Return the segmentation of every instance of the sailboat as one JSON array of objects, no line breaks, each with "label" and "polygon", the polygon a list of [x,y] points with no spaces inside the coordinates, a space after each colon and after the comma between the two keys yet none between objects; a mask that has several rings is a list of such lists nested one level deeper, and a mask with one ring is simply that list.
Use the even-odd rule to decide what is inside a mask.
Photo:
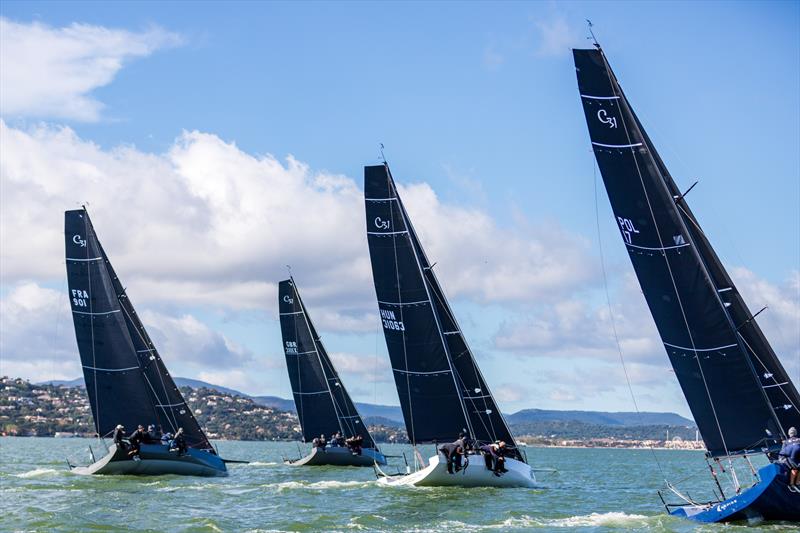
[{"label": "sailboat", "polygon": [[386,465],[386,459],[375,443],[343,384],[315,328],[298,292],[294,279],[290,278],[279,283],[279,314],[285,355],[294,399],[303,434],[304,441],[309,442],[321,435],[327,437],[335,432],[340,432],[344,440],[359,436],[363,439],[360,450],[355,451],[346,446],[313,447],[310,454],[289,464],[296,466],[326,465],[343,466],[361,466]]},{"label": "sailboat", "polygon": [[[382,476],[381,481],[391,485],[530,487],[535,485],[535,475],[517,444],[484,379],[420,242],[399,195],[388,164],[365,167],[365,195],[367,235],[379,312],[408,436],[415,449],[415,471],[401,476]],[[466,455],[466,466],[456,473],[448,473],[446,460],[438,453],[425,464],[416,446],[428,443],[445,443],[453,441],[462,432],[479,444],[506,442],[506,473],[498,475],[486,467],[481,455]]]},{"label": "sailboat", "polygon": [[207,476],[227,476],[226,461],[220,458],[203,431],[166,368],[98,239],[87,210],[83,209],[65,211],[66,265],[70,302],[86,387],[97,434],[101,439],[109,437],[117,425],[123,425],[130,433],[140,425],[153,425],[165,432],[175,433],[182,427],[187,447],[185,452],[170,451],[169,444],[152,443],[142,444],[138,459],[131,458],[127,450],[112,444],[108,446],[103,457],[96,459],[90,447],[93,462],[87,466],[70,466],[72,472],[79,474],[119,474],[152,475],[173,474]]},{"label": "sailboat", "polygon": [[[685,192],[680,191],[631,106],[598,43],[595,48],[573,50],[580,95],[596,160],[603,178],[617,224],[666,351],[705,444],[710,470],[719,492],[709,501],[698,501],[667,485],[680,503],[664,505],[670,514],[703,522],[719,522],[749,519],[800,521],[800,494],[788,489],[786,468],[773,461],[791,426],[800,427],[800,395],[756,321],[756,315],[751,313],[688,205]],[[749,458],[766,453],[770,463],[756,471]],[[734,489],[725,493],[718,479],[727,474]],[[753,479],[749,482],[741,480],[742,470]]]}]

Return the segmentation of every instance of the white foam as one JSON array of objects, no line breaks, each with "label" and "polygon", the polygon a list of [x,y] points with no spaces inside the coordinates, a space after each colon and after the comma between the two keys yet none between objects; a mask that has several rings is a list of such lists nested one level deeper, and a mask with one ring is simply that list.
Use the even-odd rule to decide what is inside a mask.
[{"label": "white foam", "polygon": [[559,519],[555,519],[545,520],[546,525],[553,527],[581,527],[604,526],[624,526],[629,527],[633,526],[646,527],[647,521],[650,517],[634,514],[629,514],[622,512],[610,512],[606,513],[592,513],[588,515],[582,515]]},{"label": "white foam", "polygon": [[264,485],[264,487],[275,488],[279,490],[304,489],[321,490],[330,489],[345,488],[364,487],[368,486],[371,482],[357,481],[344,481],[327,480],[323,481],[314,482],[300,481],[291,481],[273,484]]},{"label": "white foam", "polygon": [[280,463],[274,462],[262,462],[256,461],[254,462],[250,462],[246,464],[241,465],[237,465],[237,468],[241,468],[243,466],[275,466],[279,464]]},{"label": "white foam", "polygon": [[42,469],[36,469],[15,475],[15,477],[23,478],[27,478],[36,477],[58,472],[54,469],[44,468]]}]

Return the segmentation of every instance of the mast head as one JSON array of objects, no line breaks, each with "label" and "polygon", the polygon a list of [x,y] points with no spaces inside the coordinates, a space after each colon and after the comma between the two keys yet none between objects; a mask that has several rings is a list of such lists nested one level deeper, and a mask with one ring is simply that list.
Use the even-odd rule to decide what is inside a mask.
[{"label": "mast head", "polygon": [[587,39],[592,40],[593,44],[598,50],[602,50],[602,49],[595,36],[592,29],[593,28],[593,24],[590,19],[586,19],[589,36],[587,36]]}]

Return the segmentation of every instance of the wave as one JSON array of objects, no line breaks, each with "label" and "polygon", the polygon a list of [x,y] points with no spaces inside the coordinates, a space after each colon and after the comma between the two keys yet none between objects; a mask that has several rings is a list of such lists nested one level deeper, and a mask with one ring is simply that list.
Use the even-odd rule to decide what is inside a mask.
[{"label": "wave", "polygon": [[652,518],[644,515],[633,514],[629,514],[622,512],[608,512],[606,513],[592,513],[588,515],[582,515],[565,518],[544,520],[545,524],[551,527],[582,527],[605,526],[646,527],[648,521]]},{"label": "wave", "polygon": [[250,462],[246,464],[238,465],[235,467],[238,468],[252,466],[275,466],[280,464],[281,463],[273,462],[267,462],[253,461],[255,462]]},{"label": "wave", "polygon": [[57,470],[48,468],[39,468],[19,474],[15,474],[15,477],[22,478],[30,478],[55,473],[57,472]]},{"label": "wave", "polygon": [[303,489],[320,490],[344,488],[366,487],[375,482],[371,481],[344,481],[327,480],[323,481],[312,482],[304,481],[290,481],[272,484],[261,485],[267,488],[274,488],[280,491],[296,489]]},{"label": "wave", "polygon": [[592,513],[588,515],[580,515],[563,518],[547,518],[524,515],[519,517],[508,518],[498,523],[481,524],[467,523],[455,520],[449,520],[438,524],[433,529],[425,528],[413,528],[409,531],[421,532],[448,530],[463,530],[470,531],[493,530],[543,529],[570,528],[615,527],[627,529],[644,529],[652,525],[652,516],[629,514],[622,512],[609,512],[607,513]]}]

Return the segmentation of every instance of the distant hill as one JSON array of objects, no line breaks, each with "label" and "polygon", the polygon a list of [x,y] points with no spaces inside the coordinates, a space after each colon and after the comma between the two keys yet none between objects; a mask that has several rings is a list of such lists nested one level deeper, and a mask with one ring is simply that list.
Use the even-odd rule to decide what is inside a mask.
[{"label": "distant hill", "polygon": [[565,411],[533,409],[524,409],[506,417],[510,424],[520,424],[540,422],[551,422],[572,421],[592,425],[633,427],[638,426],[651,426],[655,425],[695,427],[695,423],[691,420],[674,413],[641,412],[643,413],[628,412]]},{"label": "distant hill", "polygon": [[[538,429],[546,432],[559,424],[565,423],[569,424],[576,423],[589,426],[628,427],[653,426],[695,428],[694,421],[673,413],[644,412],[640,413],[630,412],[573,411],[533,409],[525,409],[506,416],[508,423],[515,427],[514,432],[523,427],[528,430]],[[294,400],[267,395],[251,396],[233,389],[190,378],[174,377],[176,384],[180,387],[215,389],[226,394],[250,398],[256,404],[285,411],[295,412]],[[357,402],[356,406],[366,423],[383,425],[391,427],[404,427],[401,407],[394,406]],[[44,383],[57,386],[76,387],[84,387],[83,377],[72,380],[50,381]]]}]

